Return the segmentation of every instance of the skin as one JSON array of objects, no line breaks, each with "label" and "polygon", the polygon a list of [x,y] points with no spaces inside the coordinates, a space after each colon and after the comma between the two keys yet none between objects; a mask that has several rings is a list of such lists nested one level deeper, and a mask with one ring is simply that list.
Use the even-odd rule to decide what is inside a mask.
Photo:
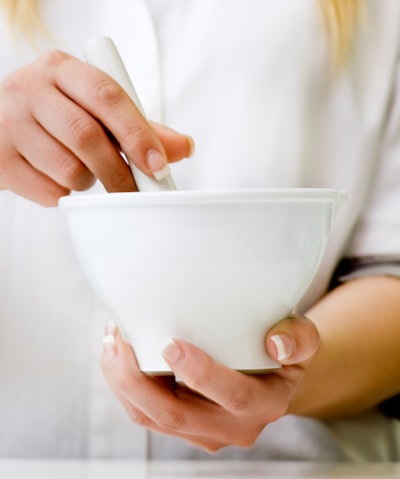
[{"label": "skin", "polygon": [[[176,384],[173,378],[150,377],[139,370],[133,350],[116,329],[109,326],[105,334],[113,340],[103,345],[102,367],[105,377],[133,421],[155,431],[179,437],[205,450],[214,451],[231,444],[245,447],[251,445],[265,426],[288,413],[325,418],[340,417],[361,412],[400,391],[398,338],[400,334],[400,281],[391,278],[371,277],[347,283],[326,296],[307,313],[310,318],[296,317],[281,321],[265,337],[266,350],[277,361],[278,352],[273,338],[278,335],[285,347],[286,355],[280,361],[283,367],[265,375],[246,375],[219,364],[192,344],[176,339],[163,353],[172,370],[183,381]],[[0,186],[45,206],[55,206],[60,197],[74,190],[86,190],[98,178],[108,191],[134,191],[136,187],[129,169],[119,154],[120,149],[145,173],[151,175],[169,163],[191,155],[194,146],[190,138],[161,125],[148,123],[120,87],[106,74],[62,52],[50,52],[31,64],[9,75],[0,83]]]},{"label": "skin", "polygon": [[282,321],[266,335],[266,347],[272,358],[277,359],[277,349],[271,338],[278,334],[284,340],[289,355],[280,363],[286,365],[266,375],[247,375],[230,369],[214,360],[192,344],[182,340],[176,340],[164,350],[164,357],[175,374],[181,381],[177,384],[173,378],[150,376],[140,372],[132,347],[122,338],[117,328],[108,326],[106,330],[107,337],[114,336],[114,342],[105,343],[102,361],[102,369],[110,386],[126,410],[132,421],[154,431],[179,437],[196,446],[208,451],[214,451],[231,444],[246,447],[252,444],[265,426],[284,415],[307,367],[308,360],[318,348],[319,336],[314,324],[306,318],[297,316]]},{"label": "skin", "polygon": [[287,319],[275,326],[266,336],[265,345],[270,355],[277,361],[277,351],[271,338],[278,333],[283,338],[289,355],[281,362],[282,368],[265,375],[245,375],[219,364],[193,345],[179,339],[164,351],[164,355],[173,372],[183,381],[184,385],[148,376],[140,372],[132,348],[123,339],[117,329],[105,333],[116,337],[114,343],[104,344],[102,363],[103,372],[109,384],[133,421],[151,430],[179,437],[190,443],[207,451],[215,451],[228,445],[249,446],[254,443],[263,428],[286,414],[294,414],[325,419],[340,418],[359,413],[400,392],[400,351],[398,345],[400,334],[400,280],[384,277],[369,277],[347,283],[330,293],[309,311],[312,322],[303,317]]},{"label": "skin", "polygon": [[317,326],[321,337],[320,347],[308,368],[301,385],[291,402],[288,412],[326,419],[342,418],[361,413],[378,404],[385,399],[400,393],[400,349],[398,345],[400,336],[400,280],[396,278],[372,276],[345,283],[326,296],[309,311],[308,315]]},{"label": "skin", "polygon": [[101,181],[108,192],[125,191],[135,191],[136,187],[130,170],[119,154],[120,148],[138,168],[148,175],[160,170],[168,163],[190,156],[193,151],[193,144],[190,138],[161,125],[147,122],[127,95],[107,74],[63,52],[54,51],[47,53],[31,64],[8,75],[0,84],[0,189],[8,189],[44,206],[56,206],[59,198],[73,190],[81,191],[90,188],[97,178]]}]

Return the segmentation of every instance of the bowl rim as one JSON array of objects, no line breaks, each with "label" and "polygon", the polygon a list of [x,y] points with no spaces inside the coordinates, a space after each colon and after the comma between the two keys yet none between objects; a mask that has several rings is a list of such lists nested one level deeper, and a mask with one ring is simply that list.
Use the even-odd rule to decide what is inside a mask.
[{"label": "bowl rim", "polygon": [[185,204],[209,204],[242,203],[287,202],[345,202],[348,198],[346,191],[330,188],[266,188],[264,189],[243,189],[221,190],[190,190],[147,192],[123,192],[90,194],[90,193],[74,193],[70,195],[61,197],[58,202],[59,206],[65,208],[84,207],[157,205],[172,204],[180,205]]}]

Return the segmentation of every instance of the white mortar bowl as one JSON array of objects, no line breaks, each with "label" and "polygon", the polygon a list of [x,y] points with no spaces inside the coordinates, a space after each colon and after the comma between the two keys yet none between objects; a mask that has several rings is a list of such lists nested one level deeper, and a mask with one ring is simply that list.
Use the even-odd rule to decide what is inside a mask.
[{"label": "white mortar bowl", "polygon": [[160,354],[167,338],[181,338],[192,342],[231,368],[247,371],[263,370],[277,366],[265,352],[264,337],[273,324],[290,314],[301,299],[313,279],[325,251],[336,211],[346,196],[343,192],[326,189],[271,189],[222,192],[193,192],[119,193],[92,195],[75,195],[61,198],[59,204],[67,213],[72,240],[83,268],[97,294],[114,315],[124,334],[133,346],[142,371],[162,374],[171,372]]}]

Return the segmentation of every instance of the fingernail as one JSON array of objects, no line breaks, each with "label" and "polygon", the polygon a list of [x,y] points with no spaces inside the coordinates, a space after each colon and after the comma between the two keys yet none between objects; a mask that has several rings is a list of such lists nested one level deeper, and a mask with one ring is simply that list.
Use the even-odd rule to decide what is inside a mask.
[{"label": "fingernail", "polygon": [[187,158],[189,158],[193,156],[195,152],[195,144],[194,139],[190,136],[187,135],[186,137],[189,145],[189,152],[187,156]]},{"label": "fingernail", "polygon": [[163,349],[163,355],[165,359],[169,362],[171,362],[175,363],[179,362],[183,359],[184,355],[183,349],[173,340],[172,339],[168,339],[165,344],[164,348]]},{"label": "fingernail", "polygon": [[117,331],[117,325],[113,322],[108,322],[105,328],[105,334],[102,341],[103,345],[103,351],[108,361],[113,360],[117,353],[117,350],[115,344],[115,338]]},{"label": "fingernail", "polygon": [[270,337],[271,341],[275,344],[277,351],[278,355],[277,357],[278,361],[282,361],[286,360],[290,358],[294,351],[294,346],[292,338],[287,334],[277,334]]},{"label": "fingernail", "polygon": [[156,180],[160,180],[164,178],[170,174],[170,168],[168,164],[163,157],[158,151],[154,150],[149,150],[147,154],[147,165]]}]

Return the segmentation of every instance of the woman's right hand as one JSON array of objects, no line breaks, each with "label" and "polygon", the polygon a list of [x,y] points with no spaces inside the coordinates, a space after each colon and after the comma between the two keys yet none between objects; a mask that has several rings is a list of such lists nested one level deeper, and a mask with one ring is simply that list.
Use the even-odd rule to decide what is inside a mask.
[{"label": "woman's right hand", "polygon": [[55,206],[60,197],[67,194],[72,190],[84,190],[90,188],[96,179],[100,180],[108,192],[125,191],[135,191],[136,187],[131,171],[119,153],[121,149],[138,168],[149,175],[162,171],[168,172],[167,163],[190,156],[192,148],[191,139],[164,126],[148,122],[140,113],[130,98],[116,82],[103,72],[63,52],[53,51],[43,55],[33,63],[10,74],[0,83],[0,189],[7,189],[45,206]]}]

